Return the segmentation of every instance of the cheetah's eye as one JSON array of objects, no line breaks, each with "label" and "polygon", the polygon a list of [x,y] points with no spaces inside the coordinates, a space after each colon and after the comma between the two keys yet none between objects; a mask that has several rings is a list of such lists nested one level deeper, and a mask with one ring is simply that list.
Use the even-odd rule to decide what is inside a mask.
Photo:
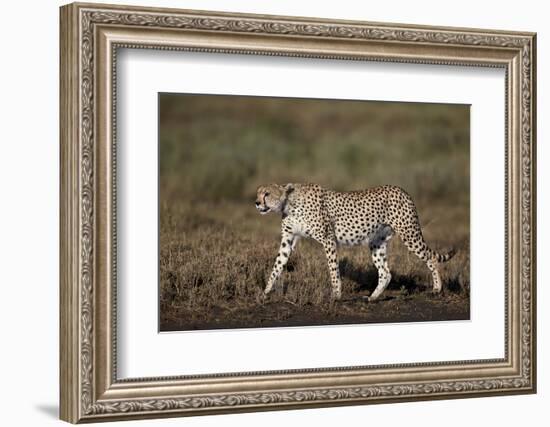
[{"label": "cheetah's eye", "polygon": [[266,197],[269,196],[270,193],[268,192],[266,192],[264,196]]}]

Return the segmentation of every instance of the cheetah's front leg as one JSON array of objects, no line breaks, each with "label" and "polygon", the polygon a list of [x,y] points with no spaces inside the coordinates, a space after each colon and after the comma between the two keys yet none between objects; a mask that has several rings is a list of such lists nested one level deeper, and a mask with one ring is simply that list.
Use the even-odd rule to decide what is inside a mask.
[{"label": "cheetah's front leg", "polygon": [[278,255],[275,262],[271,275],[269,277],[267,285],[264,291],[265,296],[270,293],[277,282],[284,268],[287,263],[291,253],[294,248],[298,237],[287,231],[283,231]]},{"label": "cheetah's front leg", "polygon": [[322,244],[324,248],[328,264],[330,274],[332,289],[332,295],[333,299],[338,300],[341,298],[342,288],[340,275],[338,262],[337,257],[337,245],[335,239],[328,239],[324,241],[323,240]]}]

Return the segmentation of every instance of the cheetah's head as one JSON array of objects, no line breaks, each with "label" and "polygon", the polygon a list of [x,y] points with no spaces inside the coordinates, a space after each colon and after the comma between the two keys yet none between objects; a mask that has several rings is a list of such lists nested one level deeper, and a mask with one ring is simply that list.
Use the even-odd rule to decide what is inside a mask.
[{"label": "cheetah's head", "polygon": [[270,212],[282,212],[285,206],[288,196],[293,189],[292,184],[283,185],[273,184],[266,185],[258,186],[256,200],[255,202],[256,208],[261,214],[266,214]]}]

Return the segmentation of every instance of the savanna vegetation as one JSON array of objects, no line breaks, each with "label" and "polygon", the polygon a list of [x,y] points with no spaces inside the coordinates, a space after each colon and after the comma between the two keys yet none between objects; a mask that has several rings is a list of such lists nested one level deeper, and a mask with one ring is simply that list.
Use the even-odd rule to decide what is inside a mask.
[{"label": "savanna vegetation", "polygon": [[[249,97],[160,94],[160,213],[160,330],[173,330],[298,325],[464,319],[469,318],[469,158],[469,106],[456,105],[293,99]],[[394,278],[380,301],[369,303],[365,299],[376,286],[377,276],[367,247],[339,248],[340,269],[343,277],[343,300],[336,303],[331,302],[328,271],[322,248],[314,242],[302,239],[289,261],[279,289],[264,299],[262,292],[278,250],[281,218],[275,214],[260,216],[254,206],[256,186],[271,182],[313,182],[338,190],[355,190],[383,184],[402,186],[415,200],[426,240],[432,248],[444,251],[452,246],[459,251],[452,260],[440,267],[445,291],[437,296],[431,294],[430,274],[424,263],[406,250],[399,238],[394,238],[389,247],[389,264]]]}]

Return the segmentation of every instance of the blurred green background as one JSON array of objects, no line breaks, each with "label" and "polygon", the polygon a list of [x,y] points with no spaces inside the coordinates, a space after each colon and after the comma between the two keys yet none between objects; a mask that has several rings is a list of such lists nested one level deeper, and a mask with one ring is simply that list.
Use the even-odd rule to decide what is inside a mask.
[{"label": "blurred green background", "polygon": [[395,184],[403,187],[416,198],[452,197],[456,202],[469,203],[469,105],[459,105],[299,99],[205,95],[160,94],[160,172],[162,196],[218,201],[222,199],[250,200],[257,185],[272,182],[313,182],[338,190],[360,189],[381,184]]}]

